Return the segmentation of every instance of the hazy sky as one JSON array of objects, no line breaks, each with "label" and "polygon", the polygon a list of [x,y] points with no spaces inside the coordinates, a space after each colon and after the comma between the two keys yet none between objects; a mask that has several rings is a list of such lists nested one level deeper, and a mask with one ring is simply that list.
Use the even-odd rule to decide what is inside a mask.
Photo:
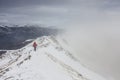
[{"label": "hazy sky", "polygon": [[110,79],[107,80],[120,80],[120,58],[120,8],[120,0],[0,0],[0,23],[4,23],[23,24],[43,24],[49,26],[54,26],[62,28],[66,28],[69,32],[67,33],[68,37],[68,40],[76,51],[78,56],[80,57],[81,62],[85,63],[87,65],[92,69],[97,72],[100,73],[106,77]]},{"label": "hazy sky", "polygon": [[119,0],[0,0],[0,22],[3,23],[22,23],[29,23],[42,24],[54,26],[64,27],[76,24],[75,26],[79,25],[78,24],[82,25],[86,25],[86,21],[88,25],[89,24],[97,24],[101,22],[102,23],[107,22],[118,23],[120,18],[120,4],[119,6],[120,2]]}]

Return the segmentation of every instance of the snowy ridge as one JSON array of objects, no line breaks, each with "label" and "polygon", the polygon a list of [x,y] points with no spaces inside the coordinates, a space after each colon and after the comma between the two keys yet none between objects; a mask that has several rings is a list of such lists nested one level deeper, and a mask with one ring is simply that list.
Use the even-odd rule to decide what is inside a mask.
[{"label": "snowy ridge", "polygon": [[79,62],[69,51],[65,50],[55,38],[50,36],[45,36],[40,38],[39,38],[34,41],[36,41],[38,45],[37,50],[35,53],[33,50],[32,43],[31,43],[24,47],[20,49],[16,50],[7,51],[0,60],[0,80],[107,80],[102,77],[89,70],[82,66]]}]

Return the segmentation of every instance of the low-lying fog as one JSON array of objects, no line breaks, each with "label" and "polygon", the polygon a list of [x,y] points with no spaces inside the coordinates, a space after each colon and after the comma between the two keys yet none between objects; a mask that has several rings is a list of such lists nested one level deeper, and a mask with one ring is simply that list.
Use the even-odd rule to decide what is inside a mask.
[{"label": "low-lying fog", "polygon": [[119,33],[120,28],[118,27],[100,27],[84,27],[78,26],[77,28],[75,27],[68,29],[67,30],[66,35],[64,35],[70,45],[76,51],[75,53],[76,57],[78,57],[82,64],[83,64],[90,69],[91,69],[95,72],[98,73],[103,76],[109,80],[119,80],[120,78],[120,46],[120,31]]}]

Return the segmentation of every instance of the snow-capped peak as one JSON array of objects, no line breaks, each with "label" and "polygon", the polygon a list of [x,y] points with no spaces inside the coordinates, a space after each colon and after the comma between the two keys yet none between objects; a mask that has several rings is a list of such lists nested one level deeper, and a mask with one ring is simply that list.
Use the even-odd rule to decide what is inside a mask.
[{"label": "snow-capped peak", "polygon": [[82,66],[76,58],[67,50],[62,47],[56,38],[51,36],[45,36],[43,37],[37,38],[35,41],[38,44],[37,49],[38,50],[34,51],[32,45],[34,41],[21,49],[8,51],[4,54],[3,54],[1,59],[0,60],[0,80],[107,80],[105,79],[99,75],[89,70]]}]

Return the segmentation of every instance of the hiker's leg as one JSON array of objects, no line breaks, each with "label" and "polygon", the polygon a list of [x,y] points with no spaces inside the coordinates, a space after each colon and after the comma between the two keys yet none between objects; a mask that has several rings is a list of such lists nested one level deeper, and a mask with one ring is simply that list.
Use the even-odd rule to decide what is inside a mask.
[{"label": "hiker's leg", "polygon": [[35,48],[34,46],[34,50],[35,52]]},{"label": "hiker's leg", "polygon": [[35,50],[36,52],[36,47],[34,48]]}]

